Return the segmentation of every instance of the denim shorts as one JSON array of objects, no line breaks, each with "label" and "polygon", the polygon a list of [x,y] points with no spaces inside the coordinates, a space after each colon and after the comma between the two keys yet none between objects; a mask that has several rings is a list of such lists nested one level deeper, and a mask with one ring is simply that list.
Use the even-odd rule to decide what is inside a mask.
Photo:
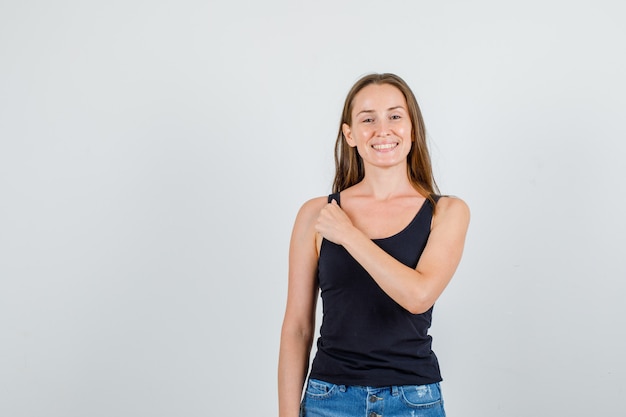
[{"label": "denim shorts", "polygon": [[446,417],[439,383],[424,385],[407,385],[383,387],[351,386],[339,385],[309,378],[301,405],[300,417],[406,417]]}]

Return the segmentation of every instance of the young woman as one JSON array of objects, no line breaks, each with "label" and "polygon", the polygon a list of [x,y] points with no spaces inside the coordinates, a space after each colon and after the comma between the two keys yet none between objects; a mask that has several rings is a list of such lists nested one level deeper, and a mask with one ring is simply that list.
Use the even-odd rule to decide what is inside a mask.
[{"label": "young woman", "polygon": [[[302,206],[295,221],[290,244],[288,296],[281,337],[278,377],[280,417],[347,416],[445,416],[439,383],[441,379],[437,358],[431,349],[431,338],[428,334],[434,304],[451,279],[461,259],[469,218],[469,209],[462,199],[439,196],[433,177],[423,121],[416,99],[407,84],[395,74],[370,74],[357,81],[346,98],[335,148],[336,173],[331,196],[311,199]],[[323,318],[316,351],[303,397],[315,327],[316,301],[320,290],[323,303]]]}]

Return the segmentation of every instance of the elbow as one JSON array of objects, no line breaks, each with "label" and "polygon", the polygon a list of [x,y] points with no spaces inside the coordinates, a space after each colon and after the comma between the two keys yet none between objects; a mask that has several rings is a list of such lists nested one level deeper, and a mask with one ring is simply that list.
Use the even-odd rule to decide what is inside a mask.
[{"label": "elbow", "polygon": [[432,304],[415,304],[406,309],[412,314],[417,315],[422,314],[428,311],[434,305]]},{"label": "elbow", "polygon": [[292,341],[298,343],[304,343],[307,345],[311,345],[313,341],[314,337],[314,325],[308,325],[304,324],[298,325],[291,325],[284,323],[282,328],[281,335],[281,339],[286,340]]},{"label": "elbow", "polygon": [[431,309],[434,304],[435,300],[428,296],[422,294],[412,297],[411,300],[404,306],[403,306],[406,310],[412,314],[422,314],[426,312]]}]

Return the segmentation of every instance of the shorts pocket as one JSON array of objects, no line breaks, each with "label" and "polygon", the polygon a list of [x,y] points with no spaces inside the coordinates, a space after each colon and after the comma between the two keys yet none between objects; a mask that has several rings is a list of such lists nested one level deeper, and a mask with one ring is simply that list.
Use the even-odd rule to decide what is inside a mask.
[{"label": "shorts pocket", "polygon": [[316,398],[318,399],[327,398],[333,395],[337,390],[337,385],[323,381],[314,379],[309,379],[305,392],[305,396],[306,395],[311,398]]},{"label": "shorts pocket", "polygon": [[430,408],[442,405],[442,398],[440,388],[438,383],[432,383],[434,384],[422,385],[411,385],[398,387],[401,393],[402,400],[409,408]]}]

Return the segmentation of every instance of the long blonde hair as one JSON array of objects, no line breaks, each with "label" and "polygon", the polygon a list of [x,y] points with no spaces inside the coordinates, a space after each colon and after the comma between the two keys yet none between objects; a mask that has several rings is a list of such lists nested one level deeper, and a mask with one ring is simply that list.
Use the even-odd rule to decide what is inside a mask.
[{"label": "long blonde hair", "polygon": [[407,156],[407,174],[410,182],[419,193],[431,201],[434,208],[435,206],[434,195],[440,192],[434,179],[430,157],[427,146],[425,126],[419,106],[413,93],[404,80],[395,74],[387,73],[379,74],[375,73],[364,76],[355,83],[347,95],[344,105],[335,146],[335,176],[333,184],[333,192],[339,192],[361,181],[365,175],[362,160],[356,149],[348,145],[342,129],[343,124],[352,125],[352,113],[355,95],[365,87],[372,84],[389,84],[399,89],[405,97],[412,126],[411,138],[413,145]]}]

